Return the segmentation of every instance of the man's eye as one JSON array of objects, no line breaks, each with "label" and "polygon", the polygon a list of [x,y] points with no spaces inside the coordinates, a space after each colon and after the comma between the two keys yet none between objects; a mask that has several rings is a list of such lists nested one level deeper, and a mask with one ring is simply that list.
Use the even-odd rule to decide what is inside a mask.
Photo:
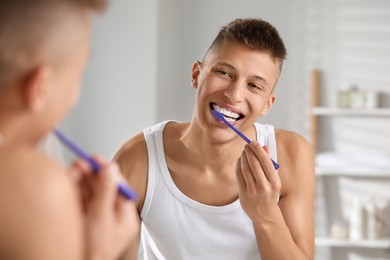
[{"label": "man's eye", "polygon": [[230,75],[227,71],[223,70],[217,70],[217,73],[225,76],[229,76],[230,78]]},{"label": "man's eye", "polygon": [[262,89],[262,87],[256,84],[250,83],[248,85],[249,87],[259,91],[263,90]]}]

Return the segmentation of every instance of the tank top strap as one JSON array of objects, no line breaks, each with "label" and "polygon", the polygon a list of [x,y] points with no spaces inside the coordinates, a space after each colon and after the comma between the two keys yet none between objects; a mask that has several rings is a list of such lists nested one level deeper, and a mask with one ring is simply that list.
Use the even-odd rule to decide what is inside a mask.
[{"label": "tank top strap", "polygon": [[156,179],[160,177],[153,173],[157,173],[158,163],[157,165],[158,159],[158,153],[162,140],[162,133],[164,128],[169,121],[164,121],[157,124],[147,128],[143,130],[145,141],[147,146],[148,160],[148,174],[147,191],[144,202],[143,207],[141,211],[141,217],[145,217],[147,214],[152,203],[152,200],[154,195]]},{"label": "tank top strap", "polygon": [[275,131],[274,126],[266,124],[255,123],[255,126],[257,135],[257,139],[260,144],[264,146],[264,145],[268,146],[270,150],[270,154],[271,158],[275,161],[277,161],[277,153],[276,146]]}]

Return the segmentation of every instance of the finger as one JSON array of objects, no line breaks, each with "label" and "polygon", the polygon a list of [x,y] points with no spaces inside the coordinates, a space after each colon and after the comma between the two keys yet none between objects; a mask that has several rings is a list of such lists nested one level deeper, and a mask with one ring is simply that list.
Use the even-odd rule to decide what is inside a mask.
[{"label": "finger", "polygon": [[[118,201],[117,210],[115,211],[115,215],[117,222],[117,223],[121,223],[121,229],[126,230],[131,233],[135,235],[138,233],[134,228],[139,227],[140,219],[136,208],[134,203],[130,201],[125,199],[121,196],[116,197]],[[129,239],[126,244],[130,242],[133,238],[129,237],[128,239]]]},{"label": "finger", "polygon": [[269,147],[265,145],[264,147],[263,145],[263,148],[266,152],[269,156],[270,155],[270,151]]},{"label": "finger", "polygon": [[87,175],[91,172],[92,172],[91,166],[84,160],[82,159],[76,159],[72,164],[69,170],[71,178],[77,183],[79,183],[83,177]]},{"label": "finger", "polygon": [[254,190],[256,185],[256,181],[251,171],[251,169],[249,165],[245,151],[243,151],[241,157],[241,167],[242,175],[244,179],[246,184],[247,190]]},{"label": "finger", "polygon": [[115,195],[119,194],[117,192],[118,187],[117,187],[119,183],[129,186],[128,182],[127,181],[121,173],[119,169],[119,167],[117,163],[113,162],[109,162],[109,163],[103,158],[98,155],[93,155],[92,157],[98,164],[102,165],[102,168],[105,165],[110,165],[111,169],[106,173],[110,176],[106,176],[111,180],[111,184],[115,186],[116,191]]},{"label": "finger", "polygon": [[84,211],[84,212],[89,211],[91,198],[93,198],[93,191],[91,183],[92,175],[87,175],[89,176],[84,176],[80,181],[78,187],[79,185],[79,191],[81,198],[82,203]]},{"label": "finger", "polygon": [[[114,168],[115,166],[115,170],[108,173],[112,176],[110,176],[116,185],[117,186],[120,184],[125,186],[130,187],[130,185],[126,179],[121,172],[120,169],[119,165],[115,162],[110,162],[111,166],[112,164]],[[100,163],[106,162],[103,160],[99,160],[99,164]],[[123,196],[128,199],[129,198],[125,195],[121,194],[121,196]]]},{"label": "finger", "polygon": [[117,171],[113,172],[113,177],[116,183],[123,183],[127,185],[129,185],[126,179],[123,175],[118,164],[115,162],[110,163],[116,166],[115,167],[117,168]]},{"label": "finger", "polygon": [[238,182],[240,190],[241,189],[245,190],[246,188],[246,183],[244,178],[243,175],[241,168],[241,158],[238,158],[236,164],[236,175]]},{"label": "finger", "polygon": [[124,218],[126,218],[129,216],[129,212],[136,210],[134,202],[127,199],[123,196],[116,196],[115,207],[116,216],[118,221],[120,221]]},{"label": "finger", "polygon": [[256,181],[257,184],[262,186],[268,184],[268,182],[269,182],[265,173],[258,157],[257,156],[249,146],[246,146],[244,149],[248,162],[248,164],[252,172],[253,176]]},{"label": "finger", "polygon": [[110,204],[114,202],[118,194],[117,187],[119,171],[118,165],[111,163],[106,166],[102,168],[98,175],[98,179],[99,184],[97,188],[102,189],[102,192],[98,193],[102,196],[101,197],[105,199],[106,203],[110,203]]},{"label": "finger", "polygon": [[90,214],[100,214],[105,215],[115,210],[115,202],[118,195],[117,188],[112,172],[117,171],[116,166],[112,164],[102,165],[99,172],[93,175],[88,178],[88,185],[90,185],[92,195],[89,199],[88,203],[88,207]]},{"label": "finger", "polygon": [[276,173],[276,171],[269,155],[260,144],[256,141],[252,141],[250,144],[250,147],[252,150],[256,155],[262,167],[266,177],[267,178],[269,182],[275,181],[278,177]]},{"label": "finger", "polygon": [[108,165],[108,161],[104,158],[101,156],[97,154],[92,154],[91,156],[93,160],[97,162],[100,165]]}]

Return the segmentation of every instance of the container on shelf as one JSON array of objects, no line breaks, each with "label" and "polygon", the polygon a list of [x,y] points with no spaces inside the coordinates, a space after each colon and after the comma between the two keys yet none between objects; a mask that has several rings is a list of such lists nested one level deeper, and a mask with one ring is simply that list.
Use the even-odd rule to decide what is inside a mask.
[{"label": "container on shelf", "polygon": [[380,221],[381,217],[380,210],[377,205],[374,199],[371,198],[368,202],[365,203],[364,207],[366,214],[367,218],[366,219],[366,235],[367,239],[371,240],[380,238],[381,236],[381,223]]},{"label": "container on shelf", "polygon": [[366,109],[370,109],[377,108],[379,105],[379,94],[377,91],[373,90],[366,90],[365,93],[365,99],[364,106]]},{"label": "container on shelf", "polygon": [[368,109],[373,109],[379,107],[379,95],[378,91],[368,89],[364,90],[360,89],[355,85],[350,86],[341,88],[337,93],[337,107],[340,108]]},{"label": "container on shelf", "polygon": [[362,91],[356,87],[352,87],[350,91],[350,107],[352,108],[356,108],[360,109],[365,107],[365,93],[366,92]]},{"label": "container on shelf", "polygon": [[337,99],[339,109],[340,108],[349,108],[351,104],[351,90],[348,88],[344,88],[340,90],[339,90],[337,94]]},{"label": "container on shelf", "polygon": [[349,239],[352,240],[361,240],[364,238],[365,222],[365,216],[364,211],[363,204],[360,199],[357,198],[353,200],[351,205],[351,209],[349,213]]},{"label": "container on shelf", "polygon": [[331,227],[331,233],[330,231],[331,238],[336,239],[348,239],[349,235],[349,232],[348,223],[344,221],[337,221],[333,223]]}]

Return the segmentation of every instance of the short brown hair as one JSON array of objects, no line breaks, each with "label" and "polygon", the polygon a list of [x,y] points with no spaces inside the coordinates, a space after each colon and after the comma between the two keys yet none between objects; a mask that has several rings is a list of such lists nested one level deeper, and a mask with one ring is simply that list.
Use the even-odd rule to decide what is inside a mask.
[{"label": "short brown hair", "polygon": [[272,58],[277,60],[282,64],[287,54],[287,52],[283,42],[277,30],[269,23],[261,19],[247,18],[245,19],[236,19],[232,21],[225,26],[223,26],[214,40],[209,49],[208,52],[212,49],[220,47],[225,40],[243,44],[251,49],[268,52]]},{"label": "short brown hair", "polygon": [[[102,12],[106,7],[108,0],[0,0],[0,88],[11,83],[17,79],[18,75],[27,71],[33,67],[40,52],[44,51],[45,43],[58,25],[70,19],[77,19],[87,12]],[[60,28],[56,33],[61,35]],[[51,55],[58,55],[54,53]]]}]

